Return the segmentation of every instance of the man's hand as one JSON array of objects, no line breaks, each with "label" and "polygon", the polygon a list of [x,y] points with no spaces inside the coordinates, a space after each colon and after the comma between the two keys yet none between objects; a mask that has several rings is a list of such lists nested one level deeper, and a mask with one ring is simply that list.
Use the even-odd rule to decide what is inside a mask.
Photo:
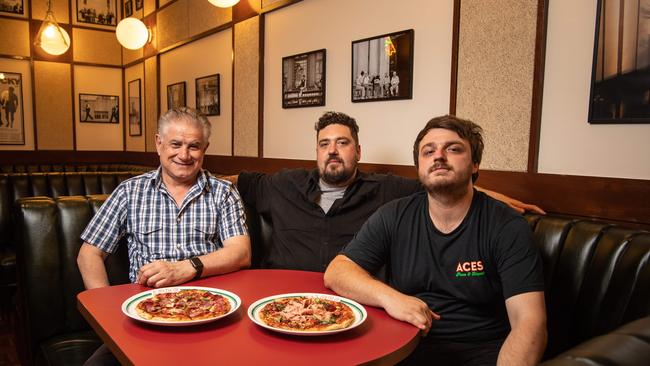
[{"label": "man's hand", "polygon": [[434,320],[439,320],[441,317],[430,309],[425,302],[416,297],[406,295],[399,293],[394,293],[383,303],[383,307],[389,315],[396,319],[407,322],[421,329],[423,337],[427,335],[431,327]]},{"label": "man's hand", "polygon": [[147,286],[156,288],[172,286],[187,282],[195,276],[196,271],[188,260],[172,262],[158,260],[144,265],[139,270],[137,276],[136,283]]}]

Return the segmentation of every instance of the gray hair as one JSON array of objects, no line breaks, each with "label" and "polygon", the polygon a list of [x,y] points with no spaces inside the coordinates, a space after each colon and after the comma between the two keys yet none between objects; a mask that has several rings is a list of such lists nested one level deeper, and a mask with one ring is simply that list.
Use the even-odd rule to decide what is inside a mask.
[{"label": "gray hair", "polygon": [[158,121],[158,134],[162,135],[166,127],[171,123],[181,120],[186,120],[203,129],[204,142],[208,143],[211,132],[211,124],[204,114],[190,107],[177,107],[169,110],[162,114]]}]

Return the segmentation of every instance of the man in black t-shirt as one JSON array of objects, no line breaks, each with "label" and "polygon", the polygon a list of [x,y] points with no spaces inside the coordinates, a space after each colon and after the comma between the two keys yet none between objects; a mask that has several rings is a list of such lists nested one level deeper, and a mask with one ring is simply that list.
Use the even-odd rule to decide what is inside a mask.
[{"label": "man in black t-shirt", "polygon": [[[419,327],[425,337],[414,353],[405,360],[405,364],[468,365],[493,365],[497,363],[511,365],[533,365],[540,361],[546,342],[546,321],[541,260],[534,244],[529,226],[523,218],[505,205],[473,189],[473,181],[478,173],[483,147],[480,127],[472,122],[449,116],[433,118],[417,136],[413,152],[419,179],[426,191],[388,203],[371,216],[348,246],[330,264],[325,274],[325,285],[338,293],[369,305],[383,307],[391,316]],[[368,274],[387,264],[388,284],[376,280]]]}]

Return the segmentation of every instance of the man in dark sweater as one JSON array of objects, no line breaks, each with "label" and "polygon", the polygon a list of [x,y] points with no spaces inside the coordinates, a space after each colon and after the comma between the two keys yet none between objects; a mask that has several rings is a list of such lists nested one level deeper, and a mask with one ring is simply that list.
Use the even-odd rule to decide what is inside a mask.
[{"label": "man in dark sweater", "polygon": [[[414,144],[413,155],[419,179],[426,190],[386,204],[371,216],[348,246],[330,264],[325,274],[325,285],[340,294],[372,306],[383,307],[392,317],[416,325],[427,337],[422,339],[417,349],[405,360],[405,364],[468,365],[533,365],[540,361],[546,342],[546,321],[541,260],[533,242],[531,230],[525,219],[502,203],[473,188],[482,156],[483,144],[480,127],[472,122],[449,116],[433,118],[419,134]],[[380,282],[369,274],[384,265],[388,266],[388,283]]]}]

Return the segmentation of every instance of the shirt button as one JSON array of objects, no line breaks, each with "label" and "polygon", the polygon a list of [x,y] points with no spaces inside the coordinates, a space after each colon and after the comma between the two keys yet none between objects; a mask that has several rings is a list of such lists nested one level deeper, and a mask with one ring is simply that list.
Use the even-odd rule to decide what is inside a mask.
[{"label": "shirt button", "polygon": [[176,223],[180,223],[181,222],[181,218],[179,216],[176,221],[178,222]]}]

